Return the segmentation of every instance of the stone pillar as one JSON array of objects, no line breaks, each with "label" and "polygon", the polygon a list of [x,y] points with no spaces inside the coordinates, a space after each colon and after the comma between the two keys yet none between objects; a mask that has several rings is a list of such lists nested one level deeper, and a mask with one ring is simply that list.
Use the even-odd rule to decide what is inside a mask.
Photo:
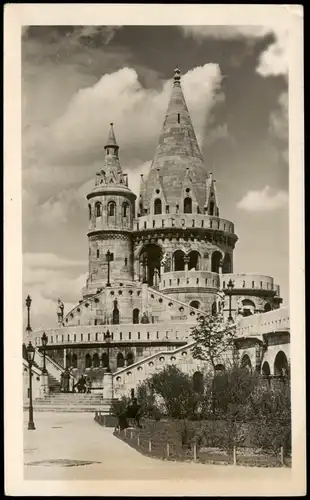
[{"label": "stone pillar", "polygon": [[184,259],[184,269],[187,273],[188,271],[189,260],[190,260],[189,256],[185,256]]},{"label": "stone pillar", "polygon": [[48,378],[48,374],[46,373],[42,373],[40,378],[41,386],[41,391],[42,397],[43,397],[49,393]]},{"label": "stone pillar", "polygon": [[66,358],[67,350],[68,349],[64,348],[63,353],[64,358],[63,359],[63,364],[64,368],[67,368]]},{"label": "stone pillar", "polygon": [[148,309],[148,285],[147,283],[143,283],[142,286],[142,311],[141,311],[143,316],[143,313],[147,313]]},{"label": "stone pillar", "polygon": [[219,263],[219,274],[222,275],[223,261],[223,259],[221,259]]},{"label": "stone pillar", "polygon": [[113,376],[111,372],[105,372],[103,378],[103,399],[107,399],[109,400],[113,399]]}]

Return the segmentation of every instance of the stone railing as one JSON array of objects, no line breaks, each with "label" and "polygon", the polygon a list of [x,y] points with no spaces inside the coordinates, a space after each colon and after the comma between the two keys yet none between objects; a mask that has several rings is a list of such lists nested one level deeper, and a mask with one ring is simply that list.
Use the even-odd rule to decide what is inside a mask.
[{"label": "stone railing", "polygon": [[283,307],[272,311],[260,314],[257,314],[243,318],[238,322],[237,327],[237,332],[239,337],[255,336],[282,330],[289,331],[290,327],[290,316],[288,307]]},{"label": "stone railing", "polygon": [[220,275],[221,284],[221,288],[227,289],[227,285],[230,279],[234,284],[234,289],[257,290],[276,292],[276,296],[280,296],[280,287],[274,284],[274,279],[270,276],[255,274],[251,274],[243,273],[245,274],[237,273],[239,274],[231,273]]},{"label": "stone railing", "polygon": [[205,271],[174,271],[172,272],[164,273],[160,282],[159,287],[160,290],[166,290],[170,288],[197,288],[197,287],[218,289],[220,285],[220,279],[218,274],[213,272]]},{"label": "stone railing", "polygon": [[135,231],[141,231],[145,230],[169,228],[191,229],[195,228],[206,229],[210,229],[224,231],[231,234],[234,234],[234,225],[231,221],[217,217],[199,214],[162,214],[158,215],[148,215],[142,216],[134,220],[133,229]]},{"label": "stone railing", "polygon": [[[190,328],[195,322],[194,318],[192,323],[182,322],[154,324],[135,324],[82,326],[62,327],[44,330],[48,338],[48,346],[58,346],[62,344],[71,345],[83,343],[98,343],[100,344],[105,343],[104,334],[109,330],[111,337],[111,343],[146,342],[151,341],[156,342],[165,342],[169,341],[173,342],[184,341],[188,339]],[[41,341],[42,331],[34,331],[32,334],[33,343],[37,347],[41,345]]]}]

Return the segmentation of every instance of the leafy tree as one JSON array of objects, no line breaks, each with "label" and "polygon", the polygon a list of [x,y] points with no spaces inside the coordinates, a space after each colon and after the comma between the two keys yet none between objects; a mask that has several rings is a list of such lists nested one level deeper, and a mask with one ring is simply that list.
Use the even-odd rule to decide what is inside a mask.
[{"label": "leafy tree", "polygon": [[209,362],[214,370],[221,359],[223,354],[225,354],[234,347],[234,343],[236,336],[236,328],[234,324],[229,323],[225,323],[221,314],[215,315],[200,315],[197,320],[198,324],[192,328],[191,336],[197,342],[192,348],[193,357],[200,360]]}]

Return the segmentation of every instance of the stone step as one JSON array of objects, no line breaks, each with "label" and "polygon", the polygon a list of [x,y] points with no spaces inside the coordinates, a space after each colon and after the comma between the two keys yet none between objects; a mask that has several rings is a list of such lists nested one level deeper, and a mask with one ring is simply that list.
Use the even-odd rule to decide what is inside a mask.
[{"label": "stone step", "polygon": [[[100,411],[104,414],[109,414],[109,407],[103,407],[93,406],[95,407],[88,406],[90,407],[76,406],[73,407],[69,406],[55,406],[53,405],[43,406],[39,405],[41,406],[34,406],[34,412],[61,412],[76,413],[80,412],[81,413],[85,412],[90,413],[95,413],[96,411]],[[25,407],[24,407],[25,412],[29,408]]]}]

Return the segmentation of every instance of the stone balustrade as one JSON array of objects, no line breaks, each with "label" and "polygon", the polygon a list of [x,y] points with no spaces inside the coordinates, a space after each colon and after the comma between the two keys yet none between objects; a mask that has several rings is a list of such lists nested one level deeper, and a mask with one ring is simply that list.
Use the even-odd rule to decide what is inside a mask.
[{"label": "stone balustrade", "polygon": [[189,271],[176,271],[164,273],[161,280],[159,284],[159,290],[166,290],[170,288],[197,288],[197,287],[218,289],[220,285],[220,279],[218,274],[213,272],[205,271],[195,271],[191,270]]},{"label": "stone balustrade", "polygon": [[[105,343],[104,334],[109,330],[111,337],[111,343],[144,343],[149,341],[156,342],[165,342],[170,341],[172,342],[185,341],[189,338],[191,326],[195,325],[195,317],[192,323],[180,322],[171,324],[135,324],[82,326],[62,327],[50,329],[46,329],[45,332],[48,338],[48,346],[58,346],[62,344],[68,345],[81,344],[96,343],[100,344]],[[32,334],[32,340],[35,346],[41,345],[41,341],[42,331],[34,331]]]},{"label": "stone balustrade", "polygon": [[257,314],[242,318],[237,325],[237,332],[239,337],[243,337],[261,335],[275,331],[281,331],[290,329],[290,322],[289,307],[283,307],[272,311],[261,314]]},{"label": "stone balustrade", "polygon": [[228,284],[229,280],[233,281],[235,290],[244,289],[247,291],[249,289],[257,291],[258,290],[276,292],[275,295],[280,297],[280,287],[274,283],[274,279],[269,276],[257,274],[237,273],[229,273],[220,275],[221,283],[221,288],[226,289]]},{"label": "stone balustrade", "polygon": [[197,214],[162,214],[158,215],[145,215],[135,219],[133,227],[134,231],[141,231],[145,230],[169,228],[190,229],[194,228],[203,229],[210,229],[222,231],[232,234],[234,234],[234,225],[231,221],[217,217],[207,215]]}]

